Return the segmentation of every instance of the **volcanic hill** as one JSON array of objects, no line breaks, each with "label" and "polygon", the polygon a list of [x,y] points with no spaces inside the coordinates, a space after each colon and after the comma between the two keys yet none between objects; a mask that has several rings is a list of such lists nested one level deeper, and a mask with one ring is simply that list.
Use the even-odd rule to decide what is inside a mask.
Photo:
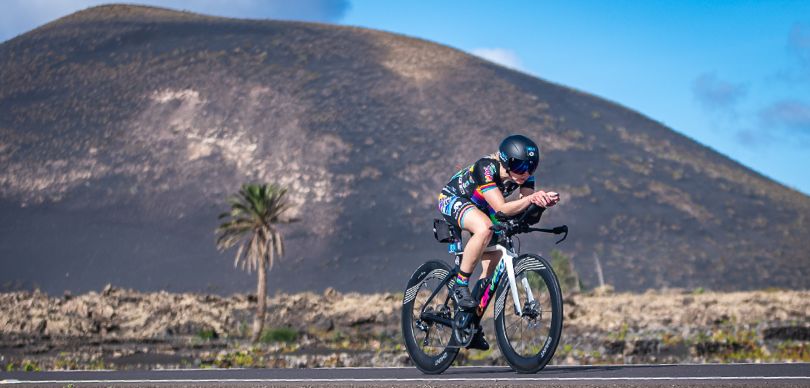
[{"label": "volcanic hill", "polygon": [[[254,277],[232,267],[233,252],[218,253],[213,245],[217,214],[226,209],[225,199],[247,181],[278,182],[289,187],[298,223],[283,227],[288,253],[270,273],[270,288],[288,291],[315,290],[395,291],[401,289],[414,268],[428,258],[447,258],[445,247],[433,241],[431,226],[439,190],[457,169],[494,150],[506,134],[523,133],[537,140],[542,150],[538,187],[560,192],[564,201],[548,212],[546,225],[566,223],[572,228],[568,241],[556,247],[571,257],[585,287],[597,285],[594,260],[599,257],[606,281],[622,291],[664,287],[704,287],[719,290],[742,290],[766,287],[805,288],[810,287],[810,197],[780,185],[638,113],[601,98],[520,73],[439,44],[380,31],[309,23],[228,19],[148,7],[113,5],[91,8],[60,19],[0,44],[0,280],[5,289],[39,287],[50,292],[97,290],[107,283],[144,290],[203,290],[224,293],[254,289]],[[555,247],[549,236],[524,236],[522,250],[548,252]]]}]

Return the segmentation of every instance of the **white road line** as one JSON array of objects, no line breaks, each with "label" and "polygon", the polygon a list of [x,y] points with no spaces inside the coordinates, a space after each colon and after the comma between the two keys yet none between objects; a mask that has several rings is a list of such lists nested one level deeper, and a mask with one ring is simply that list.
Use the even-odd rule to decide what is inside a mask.
[{"label": "white road line", "polygon": [[[802,363],[790,362],[783,362],[781,363],[727,363],[719,364],[697,363],[672,363],[650,364],[635,363],[623,364],[591,364],[569,365],[548,365],[545,370],[580,368],[605,367],[651,367],[674,366],[699,366],[703,367],[722,366],[720,367],[745,365],[752,366],[798,365]],[[241,368],[233,367],[231,368],[189,368],[167,369],[152,369],[151,372],[177,372],[200,371],[254,370],[263,370],[268,368]],[[307,368],[314,370],[370,370],[391,369],[412,370],[416,367],[390,366],[383,367],[321,367]],[[509,365],[497,365],[485,366],[467,365],[465,366],[454,366],[449,370],[490,368],[499,369],[510,369]],[[48,370],[42,372],[118,372],[121,370],[111,369],[100,369],[96,370]],[[279,368],[282,369],[290,369],[288,368]]]},{"label": "white road line", "polygon": [[[794,362],[776,362],[762,363],[740,362],[731,362],[722,364],[693,363],[673,364],[592,364],[570,365],[549,365],[543,370],[548,371],[556,369],[585,368],[600,367],[623,367],[627,366],[638,367],[684,366],[698,366],[713,367],[720,366],[725,367],[731,365],[765,366],[782,365],[800,365],[804,364],[810,366],[810,363]],[[327,367],[307,368],[310,369],[326,369],[331,370],[354,369],[368,369],[372,370],[383,369],[393,369],[412,370],[416,367],[400,366],[343,366],[339,367]],[[257,369],[255,368],[186,368],[182,369],[153,369],[154,372],[188,371],[211,370],[228,370]],[[459,366],[453,366],[448,370],[465,369],[479,369],[483,368],[506,369],[510,369],[508,365],[489,365],[485,366],[477,365],[463,365]],[[94,370],[93,372],[116,372],[115,369]],[[75,372],[89,372],[85,370],[78,370]],[[65,370],[60,372],[69,372]]]},{"label": "white road line", "polygon": [[[644,367],[669,366],[721,366],[721,367],[738,365],[761,366],[786,365],[799,365],[806,364],[810,365],[810,363],[794,362],[782,362],[766,363],[762,362],[758,363],[746,362],[731,362],[729,363],[662,363],[657,364],[645,363],[611,364],[591,364],[569,365],[548,365],[547,368],[557,368],[580,367],[613,367],[617,366],[621,367],[626,366],[640,366]],[[476,366],[459,366],[462,367],[478,367]]]},{"label": "white road line", "polygon": [[[793,365],[797,365],[797,363],[784,363],[726,363],[722,364],[690,363],[634,364],[592,364],[570,365],[549,365],[543,370],[548,371],[556,369],[568,369],[600,367],[652,367],[675,366],[699,366],[703,367],[722,366],[722,367],[739,365],[758,366]],[[266,368],[189,368],[167,369],[152,369],[151,372],[185,372],[202,371],[257,370]],[[388,366],[384,367],[316,367],[307,369],[320,370],[370,370],[391,369],[414,370],[415,367]],[[477,366],[473,365],[465,366],[454,366],[449,370],[490,368],[497,369],[511,369],[508,365]],[[74,372],[78,373],[85,372],[118,372],[121,370],[111,369],[98,369],[94,370],[48,370],[42,372],[57,372],[61,373],[70,372]]]},{"label": "white road line", "polygon": [[705,377],[583,377],[579,378],[575,377],[565,378],[567,377],[483,378],[394,378],[370,379],[152,379],[130,380],[10,380],[0,380],[0,384],[53,384],[76,383],[214,383],[291,383],[299,383],[362,382],[422,382],[426,381],[437,382],[445,381],[454,382],[497,382],[520,381],[627,381],[674,380],[786,380],[810,380],[810,376],[718,376],[710,377]]}]

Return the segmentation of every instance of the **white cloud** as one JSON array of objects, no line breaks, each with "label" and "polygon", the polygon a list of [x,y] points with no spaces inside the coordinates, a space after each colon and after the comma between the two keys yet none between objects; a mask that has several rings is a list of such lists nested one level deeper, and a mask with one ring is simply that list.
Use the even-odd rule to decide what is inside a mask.
[{"label": "white cloud", "polygon": [[476,48],[471,51],[472,54],[509,68],[519,70],[523,70],[521,61],[517,55],[513,50],[502,48]]},{"label": "white cloud", "polygon": [[737,84],[723,80],[714,72],[701,74],[693,81],[692,90],[693,94],[703,107],[709,110],[733,110],[738,102],[747,95],[747,88],[745,84]]},{"label": "white cloud", "polygon": [[768,106],[760,111],[760,118],[765,128],[780,127],[801,132],[801,133],[810,134],[810,105],[801,101],[793,99],[786,99],[776,102]]},{"label": "white cloud", "polygon": [[[211,15],[239,18],[264,19],[281,19],[326,22],[336,22],[342,19],[351,6],[350,0],[199,0],[195,1],[173,0],[137,0],[132,3],[183,10]],[[111,2],[103,0],[2,0],[3,11],[0,15],[0,43],[58,18],[80,10]]]}]

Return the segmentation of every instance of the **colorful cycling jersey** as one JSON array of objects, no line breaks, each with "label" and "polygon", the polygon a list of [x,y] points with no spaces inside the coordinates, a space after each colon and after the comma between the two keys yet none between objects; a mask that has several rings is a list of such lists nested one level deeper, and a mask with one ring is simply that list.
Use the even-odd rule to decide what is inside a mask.
[{"label": "colorful cycling jersey", "polygon": [[508,181],[504,182],[501,178],[499,172],[499,161],[489,157],[485,157],[480,159],[471,165],[457,172],[443,189],[440,197],[460,197],[469,199],[480,209],[487,212],[493,220],[495,212],[488,204],[484,198],[483,193],[496,188],[500,190],[505,198],[520,188],[524,188],[535,189],[535,180],[534,176],[530,176],[521,186],[513,181]]}]

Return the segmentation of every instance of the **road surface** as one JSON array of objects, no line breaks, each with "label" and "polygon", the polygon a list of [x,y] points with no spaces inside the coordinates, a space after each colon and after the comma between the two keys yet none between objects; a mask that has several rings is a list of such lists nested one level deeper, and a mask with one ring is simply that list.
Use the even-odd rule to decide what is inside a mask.
[{"label": "road surface", "polygon": [[0,383],[9,386],[105,386],[206,387],[231,386],[249,387],[314,386],[355,386],[359,387],[382,386],[454,387],[556,386],[596,387],[601,386],[629,387],[668,386],[722,387],[755,386],[782,387],[810,387],[810,364],[745,364],[629,365],[549,366],[538,374],[528,375],[517,374],[505,367],[452,367],[441,375],[425,375],[414,368],[330,368],[308,369],[196,369],[174,370],[96,371],[0,372]]}]

